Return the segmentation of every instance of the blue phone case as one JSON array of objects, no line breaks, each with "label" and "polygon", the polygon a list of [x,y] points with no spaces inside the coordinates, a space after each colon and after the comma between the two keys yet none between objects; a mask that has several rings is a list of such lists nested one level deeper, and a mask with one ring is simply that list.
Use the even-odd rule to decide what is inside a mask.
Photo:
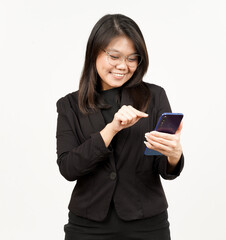
[{"label": "blue phone case", "polygon": [[[181,113],[163,113],[160,117],[160,118],[155,128],[155,131],[157,131],[171,134],[175,134],[178,128],[183,117],[183,114]],[[146,147],[144,154],[149,156],[158,155],[162,155],[160,152],[150,149]]]}]

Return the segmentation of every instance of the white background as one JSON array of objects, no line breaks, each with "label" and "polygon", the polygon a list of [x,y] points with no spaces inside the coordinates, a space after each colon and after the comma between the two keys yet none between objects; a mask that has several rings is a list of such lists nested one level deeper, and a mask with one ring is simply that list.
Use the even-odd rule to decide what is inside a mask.
[{"label": "white background", "polygon": [[70,92],[77,90],[84,59],[86,43],[91,30],[98,19],[108,13],[122,13],[134,19],[140,27],[146,40],[150,58],[150,67],[144,81],[160,85],[165,88],[174,112],[181,112],[185,114],[182,139],[186,161],[184,170],[179,178],[173,181],[163,181],[169,204],[169,216],[173,240],[224,240],[226,235],[225,220],[226,212],[225,135],[226,102],[225,98],[226,66],[226,4],[224,0],[170,0],[150,0],[146,1],[118,0],[111,1],[39,0],[0,0],[0,78],[1,82],[0,107],[0,142],[1,151],[0,166],[0,239],[9,240],[31,240],[49,239],[60,240],[64,239],[63,226],[67,221],[67,206],[74,183],[68,182],[60,175],[56,162],[56,145],[55,136],[57,115],[55,102],[61,97]]}]

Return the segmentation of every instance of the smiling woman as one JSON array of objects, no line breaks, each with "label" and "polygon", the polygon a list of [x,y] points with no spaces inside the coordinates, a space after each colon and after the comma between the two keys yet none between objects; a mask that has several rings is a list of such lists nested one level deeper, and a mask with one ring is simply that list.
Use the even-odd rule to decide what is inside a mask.
[{"label": "smiling woman", "polygon": [[[143,83],[142,79],[148,68],[149,60],[145,42],[142,34],[137,24],[131,19],[125,16],[118,14],[113,15],[107,15],[101,18],[95,25],[90,35],[87,45],[84,67],[80,81],[79,92],[79,104],[80,110],[84,113],[88,113],[104,107],[105,105],[102,99],[99,95],[100,90],[106,90],[115,87],[124,86],[133,100],[135,108],[144,111],[147,107],[150,96],[150,92],[146,84]],[[113,62],[112,57],[119,57],[120,61]],[[137,61],[131,61],[131,56],[136,56]],[[110,55],[111,62],[109,59],[109,53],[114,51],[114,55]]]},{"label": "smiling woman", "polygon": [[[65,240],[81,239],[105,240],[146,239],[169,240],[170,236],[166,198],[160,180],[160,175],[167,180],[177,178],[182,170],[184,160],[179,136],[181,130],[174,135],[170,134],[153,138],[148,132],[154,129],[157,121],[163,112],[170,112],[171,110],[165,91],[161,87],[143,82],[143,77],[148,67],[148,56],[144,39],[138,26],[132,19],[119,14],[105,16],[98,21],[92,31],[87,44],[85,63],[80,82],[79,90],[60,99],[57,103],[58,116],[57,133],[57,145],[58,163],[61,174],[69,181],[77,181],[70,200],[69,209],[69,222],[65,226]],[[145,135],[148,142],[145,144],[166,155],[164,156],[144,156],[145,147],[144,142]],[[163,139],[167,137],[167,141]]]}]

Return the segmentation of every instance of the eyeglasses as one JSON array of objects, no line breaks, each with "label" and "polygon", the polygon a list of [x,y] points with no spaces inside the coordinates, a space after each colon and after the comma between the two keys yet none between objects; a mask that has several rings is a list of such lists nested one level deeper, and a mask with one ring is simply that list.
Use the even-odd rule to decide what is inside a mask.
[{"label": "eyeglasses", "polygon": [[142,60],[140,55],[138,54],[134,54],[127,56],[125,56],[118,52],[114,51],[107,51],[103,49],[103,50],[107,55],[107,59],[110,65],[115,66],[121,64],[124,58],[128,67],[133,68],[135,68],[139,66]]}]

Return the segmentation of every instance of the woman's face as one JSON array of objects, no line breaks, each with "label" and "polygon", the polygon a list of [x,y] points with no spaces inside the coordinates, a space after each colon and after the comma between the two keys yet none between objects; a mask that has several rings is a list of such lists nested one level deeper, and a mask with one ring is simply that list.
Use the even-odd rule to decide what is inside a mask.
[{"label": "woman's face", "polygon": [[125,58],[118,64],[114,66],[113,65],[109,63],[108,56],[106,52],[114,52],[121,55],[126,56],[126,57],[136,53],[133,42],[128,38],[124,36],[120,36],[113,39],[109,44],[104,50],[106,51],[103,51],[101,51],[97,58],[96,63],[96,68],[101,80],[101,84],[102,90],[106,90],[122,86],[125,83],[130,79],[136,70],[137,67],[128,67],[127,62]]}]

